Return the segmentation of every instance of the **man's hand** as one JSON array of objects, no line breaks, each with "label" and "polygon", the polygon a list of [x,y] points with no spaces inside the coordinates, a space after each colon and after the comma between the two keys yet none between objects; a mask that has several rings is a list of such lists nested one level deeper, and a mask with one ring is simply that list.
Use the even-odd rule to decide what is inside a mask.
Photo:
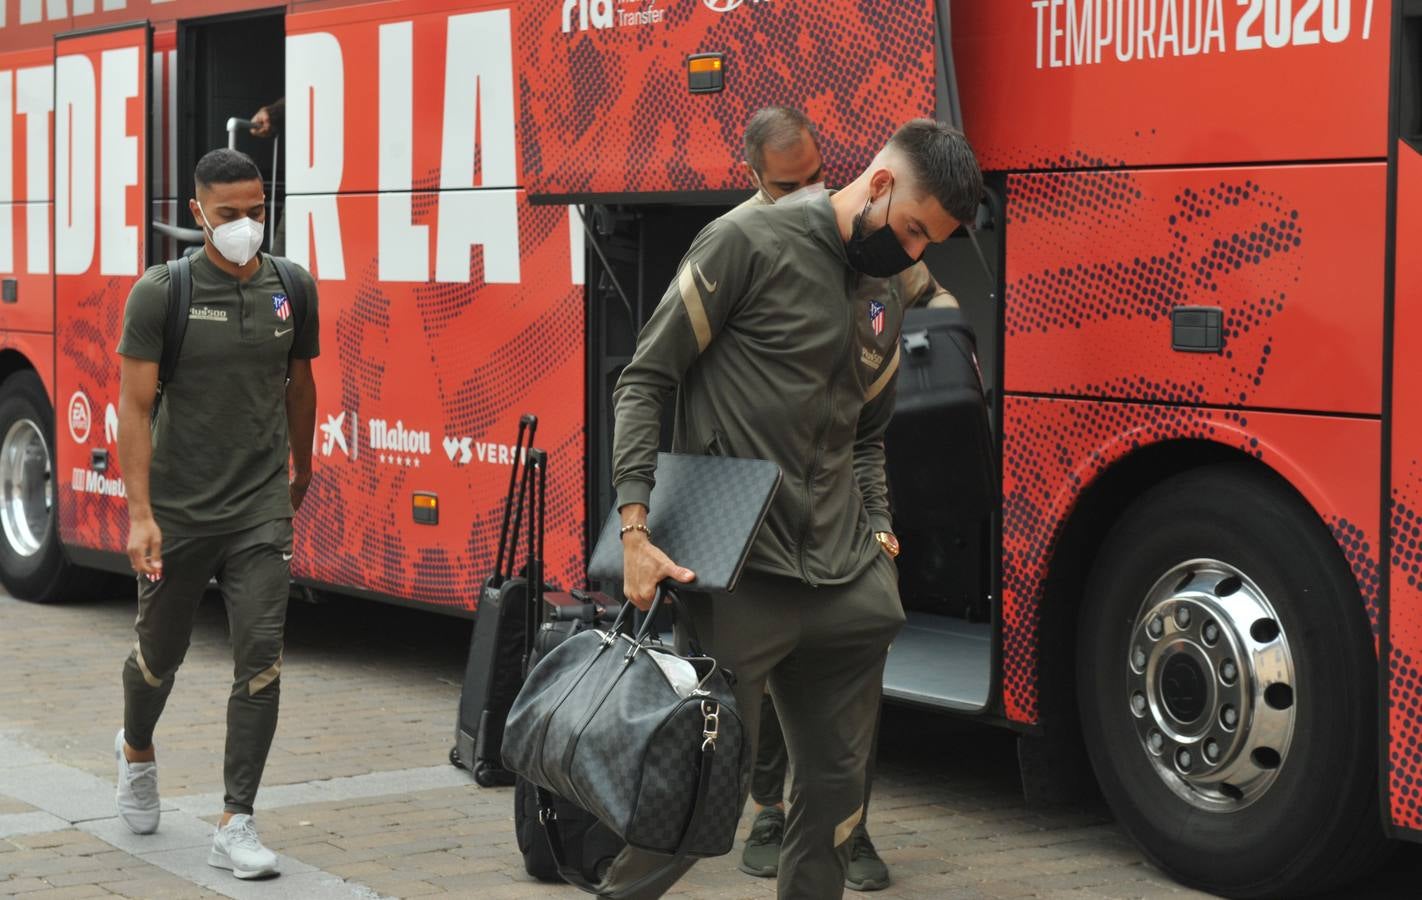
[{"label": "man's hand", "polygon": [[624,594],[639,609],[645,611],[650,608],[659,583],[668,578],[683,583],[691,583],[696,577],[690,569],[679,566],[651,542],[645,533],[638,531],[630,531],[623,535],[624,571]]},{"label": "man's hand", "polygon": [[131,565],[135,572],[151,581],[158,581],[162,575],[162,561],[161,556],[162,538],[161,531],[155,520],[150,516],[136,519],[131,519],[127,550]]},{"label": "man's hand", "polygon": [[900,544],[896,536],[891,532],[876,532],[875,537],[880,545],[882,550],[892,558],[897,558],[900,552]]},{"label": "man's hand", "polygon": [[309,470],[304,473],[300,472],[296,473],[290,483],[290,499],[294,512],[299,511],[312,479],[312,475]]},{"label": "man's hand", "polygon": [[253,136],[262,138],[269,137],[272,133],[272,126],[270,113],[267,107],[262,107],[252,116],[250,132]]}]

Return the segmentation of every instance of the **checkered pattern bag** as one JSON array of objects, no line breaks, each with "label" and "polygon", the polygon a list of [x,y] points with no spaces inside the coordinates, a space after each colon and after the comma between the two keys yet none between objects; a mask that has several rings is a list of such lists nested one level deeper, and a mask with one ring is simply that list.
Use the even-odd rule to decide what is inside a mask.
[{"label": "checkered pattern bag", "polygon": [[711,857],[730,852],[749,775],[749,746],[726,674],[707,657],[678,657],[693,666],[699,679],[692,690],[676,688],[653,655],[672,653],[647,634],[663,595],[659,593],[642,629],[634,638],[622,631],[629,604],[608,632],[591,630],[576,634],[547,654],[530,673],[507,719],[502,748],[504,765],[535,784],[590,811],[635,848],[674,856]]}]

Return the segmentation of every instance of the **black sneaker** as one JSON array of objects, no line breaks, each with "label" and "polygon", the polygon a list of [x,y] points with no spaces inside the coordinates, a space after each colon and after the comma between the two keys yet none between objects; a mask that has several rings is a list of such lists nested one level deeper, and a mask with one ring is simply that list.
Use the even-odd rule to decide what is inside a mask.
[{"label": "black sneaker", "polygon": [[739,868],[743,872],[756,877],[773,878],[778,875],[778,863],[785,827],[785,814],[779,807],[766,807],[757,814],[746,842]]},{"label": "black sneaker", "polygon": [[864,892],[883,890],[889,886],[890,879],[887,867],[877,853],[864,825],[860,824],[854,830],[850,839],[850,858],[846,869],[845,886],[851,890]]}]

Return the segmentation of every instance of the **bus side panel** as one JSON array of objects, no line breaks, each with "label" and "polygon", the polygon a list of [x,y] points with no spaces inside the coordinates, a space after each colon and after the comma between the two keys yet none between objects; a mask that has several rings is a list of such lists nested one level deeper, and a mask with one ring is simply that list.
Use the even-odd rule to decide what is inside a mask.
[{"label": "bus side panel", "polygon": [[1275,470],[1299,491],[1333,533],[1356,578],[1373,631],[1377,636],[1380,571],[1378,530],[1380,503],[1376,474],[1381,461],[1381,427],[1378,420],[1034,398],[1008,396],[1004,402],[1003,623],[1003,693],[1006,716],[1014,722],[1035,723],[1039,715],[1038,674],[1041,617],[1045,583],[1060,532],[1080,497],[1103,472],[1138,448],[1168,440],[1205,440],[1237,449]]},{"label": "bus side panel", "polygon": [[1393,350],[1391,510],[1392,559],[1389,584],[1388,631],[1390,651],[1388,679],[1389,787],[1392,821],[1399,827],[1422,832],[1422,718],[1422,419],[1416,412],[1422,405],[1422,257],[1416,250],[1422,240],[1422,153],[1403,141],[1398,148],[1396,253]]},{"label": "bus side panel", "polygon": [[[1275,409],[1378,414],[1381,391],[1381,307],[1386,180],[1385,164],[1239,169],[1037,174],[1014,177],[1009,181],[1013,226],[1007,276],[1006,386],[1009,391],[1143,400],[1179,404],[1247,405]],[[1186,352],[1173,349],[1172,310],[1182,306],[1213,307],[1222,317],[1219,352]],[[1338,216],[1338,197],[1347,196],[1350,215]]]},{"label": "bus side panel", "polygon": [[1182,3],[1053,0],[1049,2],[952,2],[954,54],[966,130],[985,168],[1001,169],[1160,165],[1381,157],[1386,154],[1391,5],[1385,0],[1340,0],[1321,5],[1262,0],[1204,0]]},{"label": "bus side panel", "polygon": [[[119,368],[115,354],[128,292],[145,269],[148,205],[146,201],[149,35],[146,23],[132,28],[60,39],[56,42],[55,239],[56,416],[66,427],[56,427],[55,477],[60,537],[66,544],[111,551],[124,549],[128,522],[123,479],[117,464],[117,405],[119,397]],[[95,451],[108,454],[108,465],[93,463]]]},{"label": "bus side panel", "polygon": [[[507,209],[517,211],[518,223],[509,222],[520,282],[494,285],[485,280],[487,262],[474,250],[472,280],[461,283],[400,284],[378,280],[376,195],[341,195],[338,200],[349,278],[319,281],[322,355],[314,363],[318,389],[318,425],[313,484],[296,523],[295,576],[324,584],[349,586],[444,608],[472,610],[480,584],[492,568],[519,416],[526,411],[539,415],[536,445],[550,453],[547,522],[547,579],[566,587],[583,583],[583,296],[570,280],[568,210],[561,206],[532,206],[509,190]],[[435,228],[439,209],[482,198],[446,193],[414,195],[415,223]],[[434,493],[440,506],[438,526],[415,524],[412,501],[416,492]],[[527,550],[521,541],[516,560],[521,566]],[[455,215],[481,215],[467,207]]]},{"label": "bus side panel", "polygon": [[[870,4],[848,0],[708,0],[701,2],[631,4],[560,2],[526,3],[519,6],[518,52],[524,63],[519,81],[521,149],[531,195],[551,195],[744,190],[742,135],[751,113],[770,104],[802,108],[819,127],[828,183],[844,184],[857,175],[900,124],[915,116],[932,115],[935,107],[933,3],[922,0]],[[724,92],[697,94],[689,92],[688,55],[724,53]]]},{"label": "bus side panel", "polygon": [[13,351],[22,355],[34,369],[57,411],[54,425],[56,440],[64,440],[67,432],[63,406],[55,396],[54,371],[54,343],[52,335],[33,332],[5,331],[0,333],[0,351]]},{"label": "bus side panel", "polygon": [[[536,445],[550,453],[547,523],[547,579],[565,587],[583,583],[584,333],[581,232],[565,205],[532,206],[517,186],[512,15],[508,9],[450,10],[448,3],[385,4],[383,18],[358,7],[348,17],[334,10],[288,17],[288,144],[287,251],[317,276],[320,295],[322,356],[313,364],[319,388],[314,482],[297,522],[296,576],[317,583],[348,586],[450,610],[470,611],[492,566],[519,416],[530,411],[539,417]],[[438,499],[438,525],[416,524],[413,503],[417,491]],[[379,193],[351,191],[352,184],[381,189]]]}]

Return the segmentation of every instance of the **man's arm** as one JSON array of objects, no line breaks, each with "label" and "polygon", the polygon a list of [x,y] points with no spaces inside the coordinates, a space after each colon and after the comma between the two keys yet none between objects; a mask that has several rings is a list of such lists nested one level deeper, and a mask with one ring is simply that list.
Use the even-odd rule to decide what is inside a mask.
[{"label": "man's arm", "polygon": [[311,359],[294,359],[290,361],[288,372],[289,380],[286,391],[286,411],[291,458],[291,483],[290,488],[293,511],[299,510],[312,477],[312,448],[314,439],[317,393],[312,371]]},{"label": "man's arm", "polygon": [[853,455],[855,476],[873,532],[892,534],[893,530],[885,463],[884,435],[894,411],[899,353],[898,348],[885,369],[871,386],[859,419]]},{"label": "man's arm", "polygon": [[900,287],[903,293],[905,308],[924,306],[935,308],[959,308],[959,303],[953,295],[936,282],[925,263],[921,261],[899,275]]},{"label": "man's arm", "polygon": [[151,421],[158,377],[158,363],[129,356],[121,356],[118,445],[119,461],[124,478],[130,522],[127,550],[131,565],[136,572],[154,581],[161,576],[161,532],[154,518],[150,498],[150,470],[152,454]]},{"label": "man's arm", "polygon": [[[648,502],[652,490],[663,408],[685,373],[721,330],[754,280],[755,250],[739,226],[722,218],[710,224],[696,238],[678,270],[678,274],[640,335],[633,359],[623,371],[614,392],[615,419],[613,449],[613,479],[623,526],[645,526]],[[624,593],[643,610],[653,598],[657,584],[666,577],[689,583],[695,574],[671,561],[651,542],[655,537],[635,528],[624,533]]]}]

